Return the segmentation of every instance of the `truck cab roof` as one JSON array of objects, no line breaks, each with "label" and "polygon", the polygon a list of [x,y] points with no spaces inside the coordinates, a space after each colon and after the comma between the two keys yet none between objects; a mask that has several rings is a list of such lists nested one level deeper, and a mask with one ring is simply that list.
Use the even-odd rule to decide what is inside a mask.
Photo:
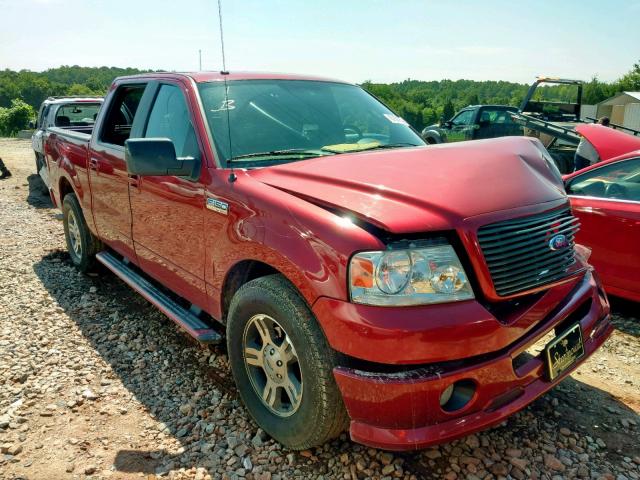
[{"label": "truck cab roof", "polygon": [[317,76],[262,72],[248,72],[238,71],[224,73],[220,71],[199,71],[197,72],[155,72],[123,77],[118,77],[115,81],[121,81],[133,79],[156,79],[164,77],[171,78],[175,78],[176,76],[188,78],[193,80],[197,83],[202,83],[229,80],[227,81],[242,80],[270,80],[274,79],[283,80],[295,80],[322,81],[336,83],[349,83],[340,80]]},{"label": "truck cab roof", "polygon": [[485,108],[494,109],[509,110],[516,111],[517,109],[516,107],[512,106],[502,105],[483,104],[479,105],[470,105],[460,109],[460,111],[472,109],[476,109]]},{"label": "truck cab roof", "polygon": [[100,96],[51,96],[44,100],[42,104],[55,104],[78,103],[82,103],[86,102],[91,103],[103,102],[104,98]]}]

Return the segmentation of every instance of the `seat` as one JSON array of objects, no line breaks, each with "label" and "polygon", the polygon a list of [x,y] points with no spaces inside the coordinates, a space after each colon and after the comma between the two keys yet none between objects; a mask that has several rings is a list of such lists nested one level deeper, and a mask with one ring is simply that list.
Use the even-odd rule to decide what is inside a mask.
[{"label": "seat", "polygon": [[55,126],[60,127],[67,127],[71,126],[70,118],[67,116],[57,116],[55,120]]}]

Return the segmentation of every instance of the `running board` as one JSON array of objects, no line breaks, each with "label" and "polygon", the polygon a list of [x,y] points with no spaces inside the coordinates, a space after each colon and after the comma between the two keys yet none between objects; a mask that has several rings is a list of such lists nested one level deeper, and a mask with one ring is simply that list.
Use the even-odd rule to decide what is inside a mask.
[{"label": "running board", "polygon": [[194,338],[202,343],[215,344],[222,342],[222,336],[207,325],[199,318],[173,300],[141,275],[110,253],[106,252],[96,253],[96,259],[132,288],[155,306]]}]

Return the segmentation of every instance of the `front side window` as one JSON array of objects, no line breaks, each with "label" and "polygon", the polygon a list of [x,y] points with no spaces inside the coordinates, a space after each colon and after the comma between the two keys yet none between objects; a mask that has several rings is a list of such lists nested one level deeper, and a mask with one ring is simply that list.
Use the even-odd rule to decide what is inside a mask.
[{"label": "front side window", "polygon": [[149,138],[168,138],[172,140],[178,157],[199,157],[199,150],[195,132],[191,122],[185,98],[180,88],[174,85],[162,84],[159,89],[150,114],[144,137]]},{"label": "front side window", "polygon": [[100,138],[101,141],[106,143],[120,146],[124,146],[125,141],[129,138],[135,115],[146,86],[147,85],[126,85],[118,88],[113,99],[107,116],[104,121]]},{"label": "front side window", "polygon": [[199,91],[216,147],[223,162],[232,159],[249,167],[276,164],[320,156],[382,148],[424,145],[424,141],[404,121],[359,87],[351,85],[331,82],[291,80],[240,80],[227,82],[228,91],[225,95],[225,82],[199,83]]},{"label": "front side window", "polygon": [[452,119],[451,123],[455,126],[457,126],[470,125],[472,121],[474,112],[471,110],[467,110],[460,113],[455,117]]},{"label": "front side window", "polygon": [[615,199],[636,201],[640,201],[640,158],[636,158],[612,163],[596,168],[574,178],[567,187],[567,191],[570,195],[587,196]]},{"label": "front side window", "polygon": [[42,107],[39,114],[36,127],[39,129],[40,128],[44,128],[47,126],[46,123],[46,119],[49,112],[50,106],[47,104]]}]

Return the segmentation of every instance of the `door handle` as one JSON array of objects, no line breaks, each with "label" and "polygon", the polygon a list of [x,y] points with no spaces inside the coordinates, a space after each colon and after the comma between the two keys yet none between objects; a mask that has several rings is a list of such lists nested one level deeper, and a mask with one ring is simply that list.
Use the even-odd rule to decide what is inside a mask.
[{"label": "door handle", "polygon": [[98,168],[98,160],[94,158],[90,158],[89,163],[89,169],[94,170],[97,172]]}]

